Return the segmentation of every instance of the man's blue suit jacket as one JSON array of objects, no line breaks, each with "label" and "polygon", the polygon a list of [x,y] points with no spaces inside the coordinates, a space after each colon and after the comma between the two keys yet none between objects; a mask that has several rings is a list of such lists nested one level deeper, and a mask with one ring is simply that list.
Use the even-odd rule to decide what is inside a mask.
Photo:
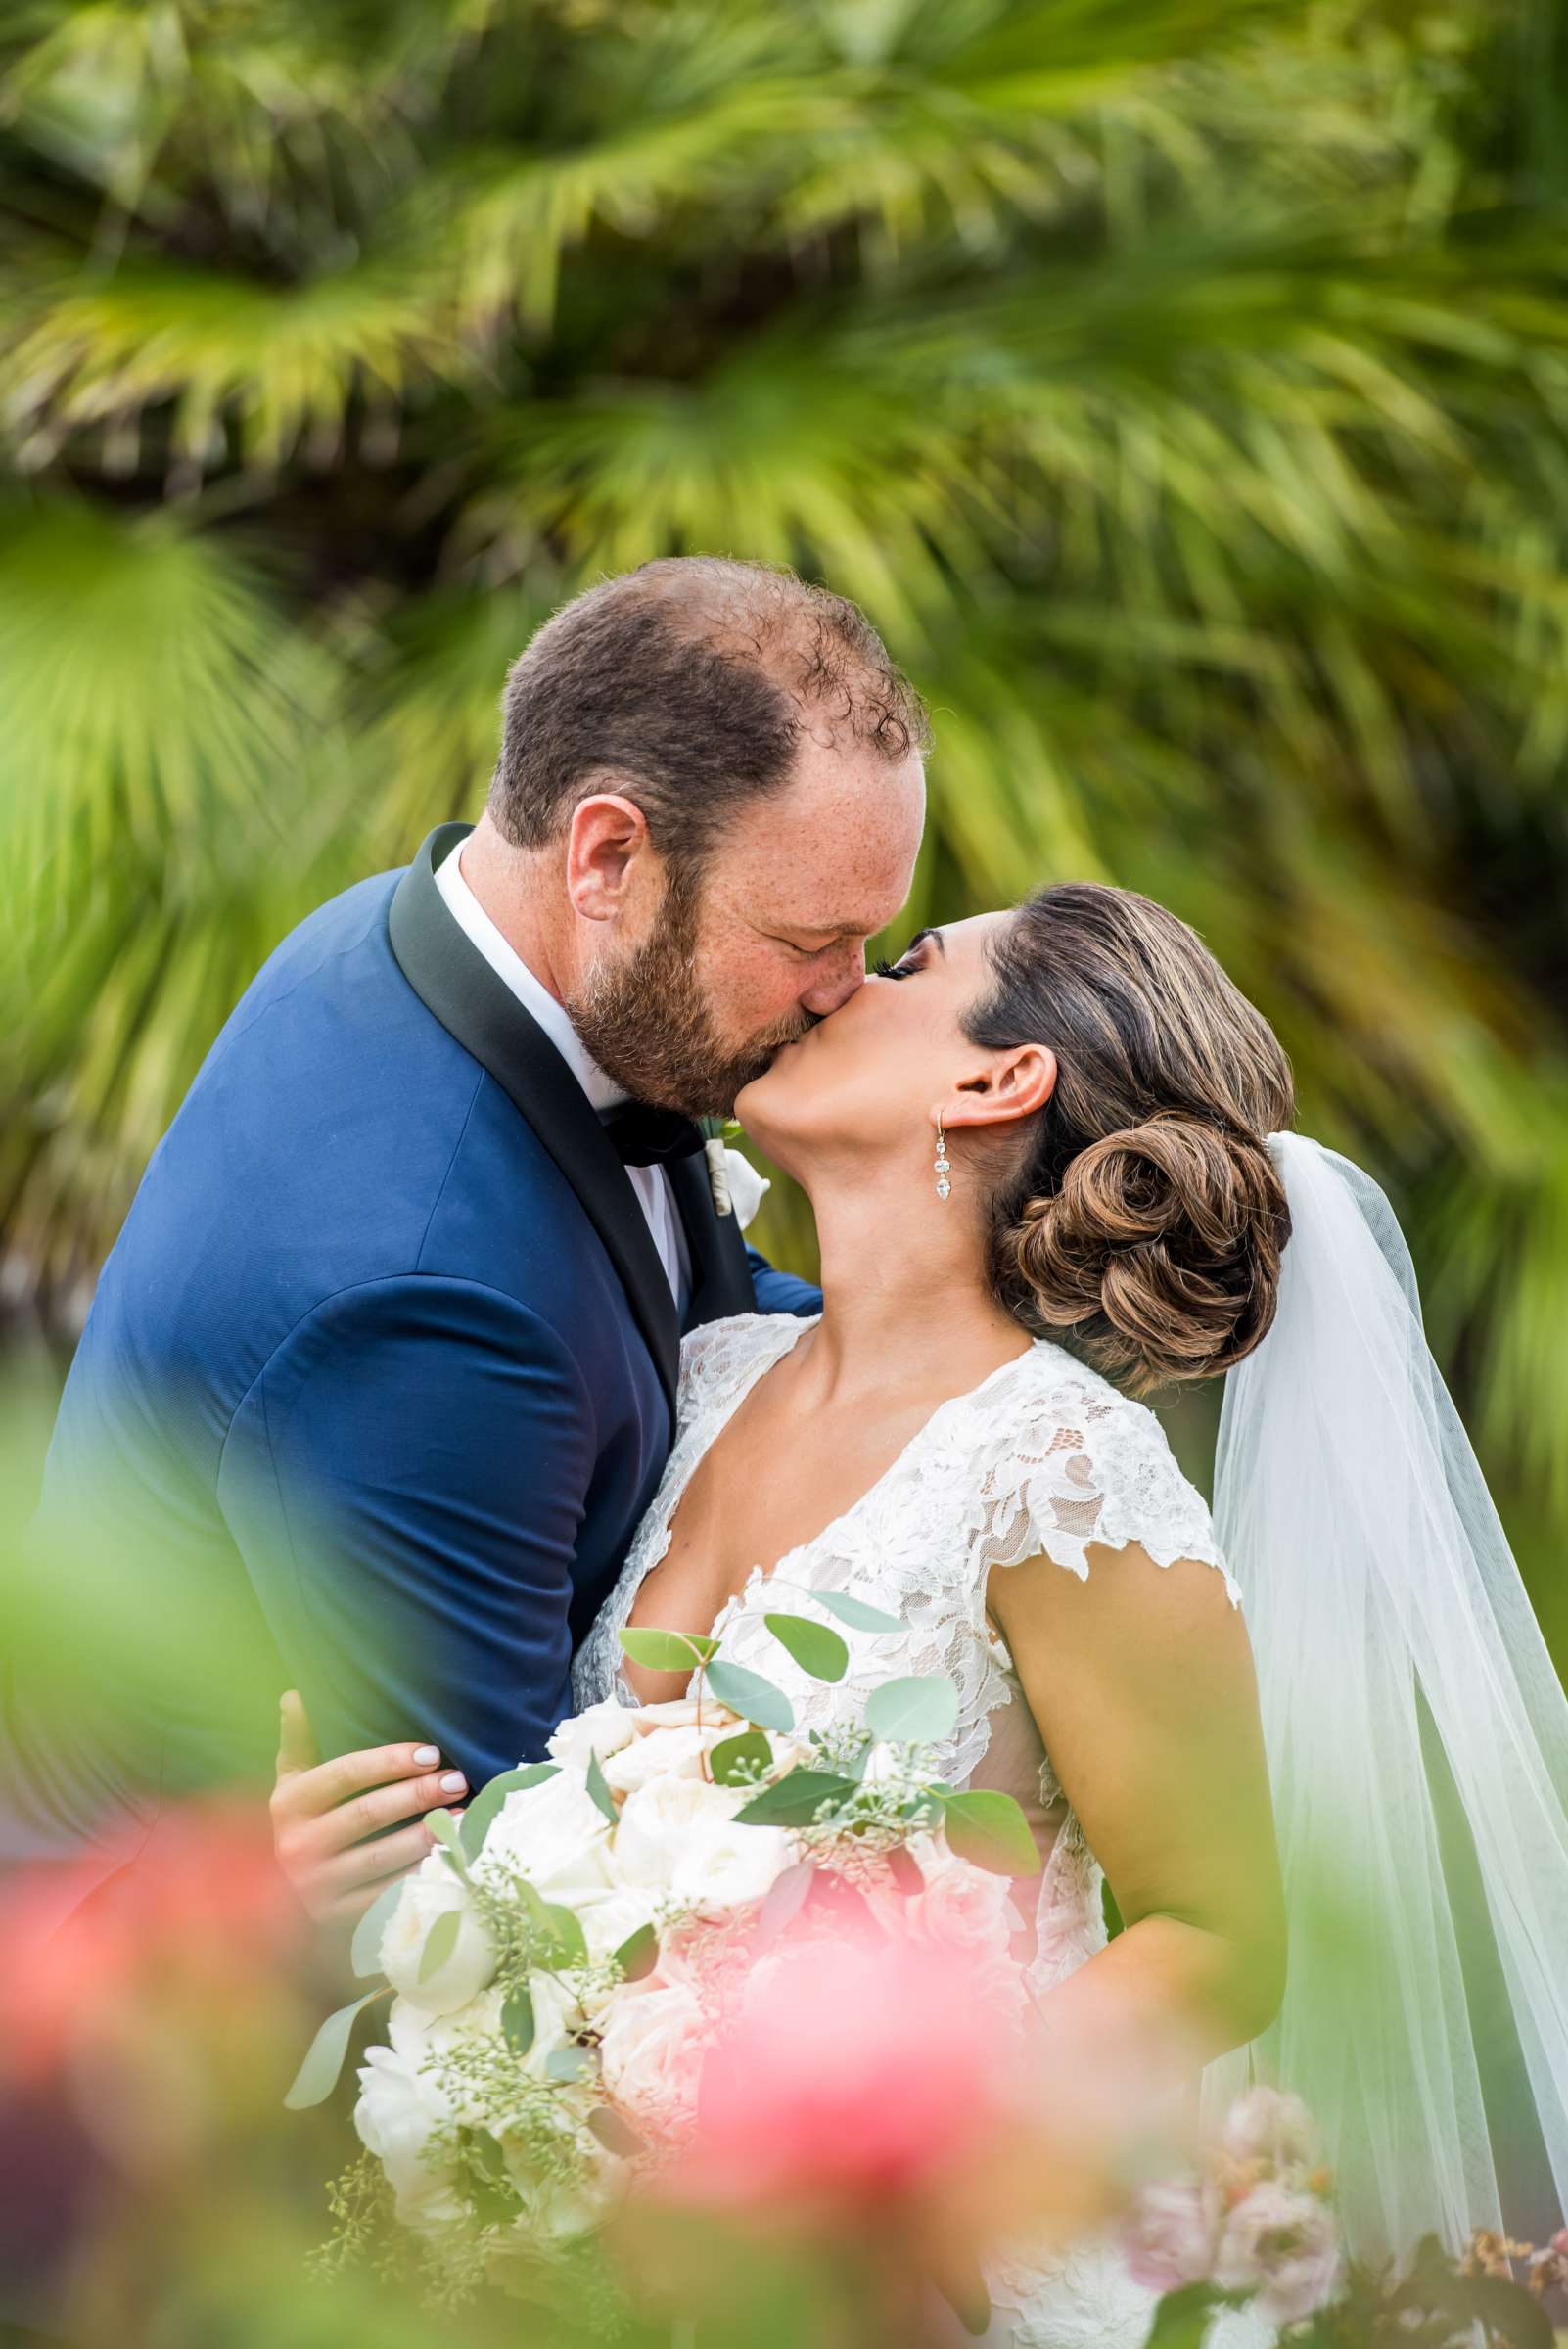
[{"label": "man's blue suit jacket", "polygon": [[[42,1520],[90,1524],[178,1603],[185,1645],[251,1640],[304,1696],[324,1752],[426,1736],[477,1785],[539,1748],[569,1704],[569,1657],[613,1580],[669,1456],[679,1332],[669,1284],[621,1160],[565,1062],[449,915],[433,877],[464,827],[442,826],[405,873],[368,880],[311,915],[273,954],[228,1021],[151,1165],[103,1275],[64,1397],[47,1469]],[[120,1803],[147,1817],[161,1789],[200,1785],[262,1768],[276,1732],[225,1687],[175,1684],[140,1719],[117,1704],[113,1723],[31,1719],[26,1687],[11,1688],[0,1732],[0,1832],[21,1848],[59,1849]],[[700,1154],[670,1166],[694,1268],[688,1325],[742,1310],[815,1311],[816,1293],[747,1254],[732,1219],[716,1215]]]}]

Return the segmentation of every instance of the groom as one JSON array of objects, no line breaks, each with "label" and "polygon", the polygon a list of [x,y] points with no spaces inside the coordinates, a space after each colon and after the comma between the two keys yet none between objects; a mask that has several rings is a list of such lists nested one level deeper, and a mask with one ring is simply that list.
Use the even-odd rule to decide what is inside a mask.
[{"label": "groom", "polygon": [[[569,1658],[613,1578],[669,1457],[680,1331],[736,1311],[812,1311],[815,1294],[748,1255],[691,1119],[728,1110],[741,1083],[862,983],[864,944],[905,901],[922,826],[924,713],[864,618],[845,600],[760,566],[699,557],[656,562],[584,592],[541,627],[509,673],[500,755],[481,823],[438,827],[406,871],[365,881],[311,915],[272,955],[224,1028],[145,1177],[103,1277],[67,1388],[48,1464],[42,1518],[127,1559],[195,1646],[253,1642],[271,1686],[298,1685],[327,1752],[427,1732],[474,1785],[538,1749],[569,1702]],[[0,1857],[66,1850],[108,1824],[146,1830],[162,1790],[265,1772],[276,1722],[194,1672],[141,1715],[124,1692],[104,1721],[53,1721],[17,1685],[0,1715]]]}]

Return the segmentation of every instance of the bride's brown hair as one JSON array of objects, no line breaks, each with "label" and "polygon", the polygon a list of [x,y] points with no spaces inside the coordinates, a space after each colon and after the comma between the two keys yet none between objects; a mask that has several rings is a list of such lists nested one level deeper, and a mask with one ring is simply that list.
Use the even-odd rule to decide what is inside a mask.
[{"label": "bride's brown hair", "polygon": [[993,1197],[988,1242],[988,1275],[1001,1304],[1036,1334],[1069,1331],[1091,1362],[1135,1392],[1223,1371],[1256,1348],[1273,1320],[1282,1250],[1290,1233],[1285,1194],[1263,1138],[1294,1121],[1290,1064],[1268,1023],[1236,989],[1192,930],[1166,909],[1132,893],[1085,883],[1041,890],[1009,919],[991,950],[991,987],[963,1023],[976,1045],[1001,1051],[1028,1041],[1049,1046],[1059,1061],[1054,1091]]}]

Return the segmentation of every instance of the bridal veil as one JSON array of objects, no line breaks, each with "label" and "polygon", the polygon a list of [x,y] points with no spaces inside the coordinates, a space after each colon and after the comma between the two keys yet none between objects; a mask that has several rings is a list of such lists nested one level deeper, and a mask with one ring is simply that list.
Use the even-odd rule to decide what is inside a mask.
[{"label": "bridal veil", "polygon": [[1319,2121],[1353,2252],[1404,2256],[1429,2231],[1456,2249],[1473,2228],[1539,2223],[1549,2193],[1568,2205],[1568,1706],[1474,1455],[1425,1341],[1411,1264],[1395,1217],[1379,1188],[1350,1162],[1301,1136],[1269,1137],[1293,1216],[1276,1318],[1268,1339],[1227,1380],[1216,1481],[1216,1529],[1242,1594],[1255,1649],[1290,1927],[1289,1977],[1279,2016],[1260,2041],[1210,2068],[1205,2095],[1217,2105],[1252,2072],[1300,2093]]}]

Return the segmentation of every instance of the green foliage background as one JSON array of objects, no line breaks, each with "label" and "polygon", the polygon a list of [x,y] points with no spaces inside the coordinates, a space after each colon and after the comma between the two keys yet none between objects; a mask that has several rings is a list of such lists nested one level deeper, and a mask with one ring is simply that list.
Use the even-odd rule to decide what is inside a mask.
[{"label": "green foliage background", "polygon": [[[724,550],[791,563],[860,599],[936,706],[935,804],[916,914],[1004,902],[1041,877],[1098,873],[1151,891],[1195,922],[1278,1026],[1298,1064],[1305,1126],[1371,1163],[1407,1213],[1432,1321],[1560,1647],[1568,1649],[1558,1558],[1568,1515],[1568,842],[1565,838],[1568,419],[1568,30],[1546,0],[12,0],[0,31],[0,1186],[8,1299],[69,1332],[143,1166],[217,1026],[262,955],[310,904],[482,801],[505,665],[545,613],[586,580],[663,551]],[[799,1201],[775,1194],[766,1240],[798,1262],[808,1244]]]}]

